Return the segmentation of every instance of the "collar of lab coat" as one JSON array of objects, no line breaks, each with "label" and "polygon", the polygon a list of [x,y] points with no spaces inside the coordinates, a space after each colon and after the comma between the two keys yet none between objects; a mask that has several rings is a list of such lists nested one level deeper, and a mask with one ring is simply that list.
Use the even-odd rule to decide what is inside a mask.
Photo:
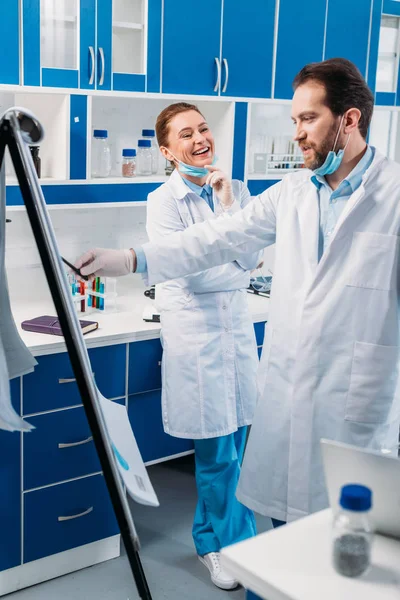
[{"label": "collar of lab coat", "polygon": [[189,194],[193,194],[197,195],[196,192],[192,191],[185,183],[178,170],[175,168],[169,179],[167,183],[174,198],[178,200],[182,200],[186,196]]}]

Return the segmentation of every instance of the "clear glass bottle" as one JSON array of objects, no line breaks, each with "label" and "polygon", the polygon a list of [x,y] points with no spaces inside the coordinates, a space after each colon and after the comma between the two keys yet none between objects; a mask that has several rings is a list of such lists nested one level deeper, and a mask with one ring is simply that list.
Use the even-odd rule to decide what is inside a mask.
[{"label": "clear glass bottle", "polygon": [[142,138],[151,141],[152,165],[152,174],[157,174],[158,170],[159,151],[155,135],[155,130],[149,129],[142,129]]},{"label": "clear glass bottle", "polygon": [[137,164],[137,171],[138,175],[147,176],[152,174],[152,159],[151,144],[150,140],[142,140],[142,139],[138,141]]},{"label": "clear glass bottle", "polygon": [[111,153],[108,141],[108,130],[96,130],[92,133],[94,137],[92,145],[92,177],[104,178],[109,176],[111,171]]},{"label": "clear glass bottle", "polygon": [[136,149],[123,149],[122,154],[123,159],[122,160],[122,177],[132,177],[136,176]]},{"label": "clear glass bottle", "polygon": [[341,492],[340,503],[341,509],[335,517],[333,525],[333,563],[337,572],[348,577],[357,577],[364,573],[370,566],[372,537],[372,530],[367,513],[372,507],[372,492],[367,486],[351,484],[343,486]]}]

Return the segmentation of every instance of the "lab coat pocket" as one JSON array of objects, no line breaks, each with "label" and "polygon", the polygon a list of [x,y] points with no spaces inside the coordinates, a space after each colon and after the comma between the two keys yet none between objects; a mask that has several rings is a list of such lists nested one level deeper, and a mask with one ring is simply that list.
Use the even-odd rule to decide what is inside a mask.
[{"label": "lab coat pocket", "polygon": [[397,260],[399,241],[399,236],[366,232],[354,232],[349,259],[350,271],[347,278],[346,284],[349,286],[373,289],[386,290],[394,290],[396,286]]},{"label": "lab coat pocket", "polygon": [[378,424],[390,421],[390,415],[395,396],[398,373],[398,366],[399,348],[395,346],[385,346],[361,342],[355,342],[354,348],[350,383],[346,407],[345,420],[369,424]]}]

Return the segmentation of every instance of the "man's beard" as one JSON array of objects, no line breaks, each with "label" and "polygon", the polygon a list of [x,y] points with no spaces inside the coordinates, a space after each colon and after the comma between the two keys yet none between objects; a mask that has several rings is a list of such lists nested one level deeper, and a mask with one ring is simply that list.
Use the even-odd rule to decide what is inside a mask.
[{"label": "man's beard", "polygon": [[[332,125],[325,140],[320,144],[318,148],[313,145],[310,145],[314,152],[314,156],[312,160],[307,164],[304,165],[311,170],[315,170],[323,165],[327,157],[329,152],[333,149],[333,147],[337,133],[337,125]],[[304,144],[307,145],[307,143]]]}]

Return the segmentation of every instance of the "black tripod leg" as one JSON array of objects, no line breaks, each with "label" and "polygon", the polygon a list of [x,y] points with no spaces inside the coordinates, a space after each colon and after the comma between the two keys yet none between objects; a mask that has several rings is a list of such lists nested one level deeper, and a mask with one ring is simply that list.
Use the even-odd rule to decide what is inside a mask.
[{"label": "black tripod leg", "polygon": [[67,348],[94,441],[125,547],[140,599],[151,600],[151,595],[138,553],[139,543],[132,517],[109,440],[102,412],[100,408],[84,341],[67,287],[54,233],[40,186],[33,165],[32,160],[20,133],[17,118],[11,112],[10,117],[0,122],[0,157],[4,157],[4,145],[8,145],[29,219],[64,336]]}]

